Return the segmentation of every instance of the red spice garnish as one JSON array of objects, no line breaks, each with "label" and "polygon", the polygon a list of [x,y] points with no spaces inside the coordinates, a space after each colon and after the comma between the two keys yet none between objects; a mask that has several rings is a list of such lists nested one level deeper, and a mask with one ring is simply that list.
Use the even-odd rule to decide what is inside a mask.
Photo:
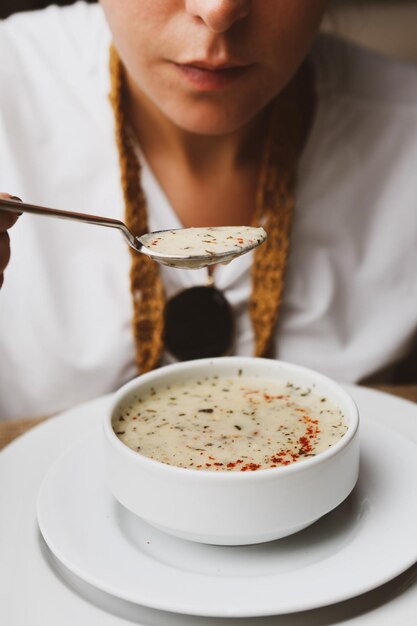
[{"label": "red spice garnish", "polygon": [[270,462],[278,464],[287,465],[299,459],[299,454],[295,453],[288,449],[288,450],[278,452],[274,456],[270,457]]},{"label": "red spice garnish", "polygon": [[258,470],[261,466],[260,464],[252,463],[248,463],[248,464],[244,466],[239,470],[242,471],[254,471]]},{"label": "red spice garnish", "polygon": [[300,453],[303,454],[310,453],[313,449],[311,444],[307,437],[306,436],[302,436],[298,440],[301,446]]},{"label": "red spice garnish", "polygon": [[266,393],[264,393],[263,396],[266,401],[269,401],[275,399],[282,399],[286,398],[286,396],[281,394],[282,395],[270,395]]}]

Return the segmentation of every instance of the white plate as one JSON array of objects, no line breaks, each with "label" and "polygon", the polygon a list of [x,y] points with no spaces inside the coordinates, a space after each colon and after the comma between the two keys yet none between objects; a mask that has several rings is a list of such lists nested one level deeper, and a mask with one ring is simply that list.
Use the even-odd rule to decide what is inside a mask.
[{"label": "white plate", "polygon": [[38,521],[44,539],[55,556],[73,573],[91,585],[118,598],[149,607],[185,614],[220,617],[247,617],[288,613],[332,604],[364,593],[399,575],[417,560],[417,534],[414,529],[417,516],[417,447],[402,436],[370,419],[364,414],[361,425],[361,466],[359,482],[353,493],[341,506],[304,531],[285,539],[261,545],[240,547],[208,546],[174,538],[153,528],[119,505],[110,494],[103,480],[102,439],[97,429],[65,453],[53,466],[43,482],[38,501]]},{"label": "white plate", "polygon": [[[350,600],[311,611],[263,618],[241,619],[215,619],[162,612],[120,600],[83,582],[55,560],[40,537],[36,517],[36,504],[39,487],[51,465],[69,445],[80,439],[80,432],[98,425],[110,401],[104,398],[77,407],[31,430],[0,452],[0,623],[9,626],[73,626],[77,624],[92,626],[125,626],[132,623],[144,626],[307,626],[329,626],[333,624],[348,626],[414,626],[417,612],[417,566],[412,567],[400,576],[381,587]],[[388,395],[351,385],[348,389],[358,404],[361,413],[375,418],[382,423],[391,426],[417,444],[417,405]]]}]

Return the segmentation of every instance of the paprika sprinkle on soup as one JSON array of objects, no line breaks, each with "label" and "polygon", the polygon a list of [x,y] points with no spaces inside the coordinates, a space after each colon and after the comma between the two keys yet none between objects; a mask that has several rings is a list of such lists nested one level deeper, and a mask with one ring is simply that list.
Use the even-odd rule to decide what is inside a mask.
[{"label": "paprika sprinkle on soup", "polygon": [[[235,377],[205,377],[154,389],[131,400],[113,420],[113,429],[123,443],[143,455],[166,464],[214,472],[227,471],[249,472],[286,466],[316,455],[333,445],[347,432],[347,425],[340,409],[329,399],[315,393],[314,389],[298,387],[292,382],[244,376],[240,371]],[[122,420],[123,430],[119,429]]]}]

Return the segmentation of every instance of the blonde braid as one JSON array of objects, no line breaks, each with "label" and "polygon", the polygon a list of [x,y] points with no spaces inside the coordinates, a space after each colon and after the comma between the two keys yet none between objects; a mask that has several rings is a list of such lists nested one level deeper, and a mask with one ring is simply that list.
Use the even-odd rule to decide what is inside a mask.
[{"label": "blonde braid", "polygon": [[269,131],[261,169],[257,194],[257,207],[254,222],[263,225],[268,234],[267,241],[255,251],[252,269],[252,293],[250,301],[249,311],[255,337],[255,356],[267,356],[270,350],[282,298],[284,286],[286,264],[289,252],[290,232],[295,201],[296,174],[300,154],[309,129],[314,109],[314,82],[311,66],[306,63],[287,87],[276,99],[271,117]]},{"label": "blonde braid", "polygon": [[[130,276],[134,310],[133,323],[133,331],[136,347],[136,358],[139,372],[144,373],[156,367],[159,361],[163,347],[164,308],[165,304],[164,292],[158,265],[146,256],[131,250],[131,269]],[[125,113],[126,108],[124,99],[125,89],[125,77],[123,68],[114,46],[110,51],[110,65],[111,87],[110,100],[114,111],[116,138],[119,155],[121,182],[125,203],[125,220],[129,229],[138,236],[148,232],[146,199],[140,184],[140,164],[135,154]]]}]

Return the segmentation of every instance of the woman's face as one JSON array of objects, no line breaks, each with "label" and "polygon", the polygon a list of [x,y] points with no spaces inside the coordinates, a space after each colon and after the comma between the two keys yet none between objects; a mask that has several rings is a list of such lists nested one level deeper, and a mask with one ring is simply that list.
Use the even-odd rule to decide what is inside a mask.
[{"label": "woman's face", "polygon": [[128,72],[130,84],[136,95],[143,96],[177,126],[194,133],[215,135],[229,133],[239,129],[256,116],[265,106],[288,82],[308,52],[324,11],[326,0],[101,0],[119,54]]}]

